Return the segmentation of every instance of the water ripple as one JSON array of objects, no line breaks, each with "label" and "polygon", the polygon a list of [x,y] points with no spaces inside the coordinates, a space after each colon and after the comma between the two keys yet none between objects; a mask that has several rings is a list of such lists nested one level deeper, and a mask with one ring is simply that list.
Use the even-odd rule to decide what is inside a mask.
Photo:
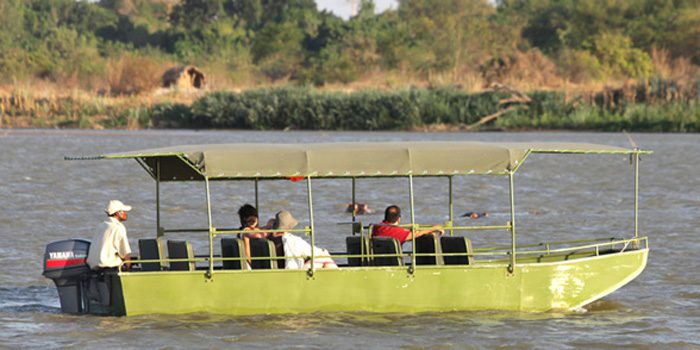
[{"label": "water ripple", "polygon": [[[122,318],[61,315],[55,286],[40,275],[44,244],[69,237],[91,237],[102,218],[102,207],[109,198],[121,198],[135,206],[128,224],[133,247],[137,239],[154,236],[155,220],[154,185],[134,162],[65,162],[63,156],[189,144],[239,142],[323,142],[377,140],[568,141],[627,146],[627,138],[623,134],[603,133],[348,133],[195,131],[37,131],[8,132],[0,140],[0,161],[8,166],[0,167],[0,196],[5,199],[0,215],[4,243],[0,250],[0,262],[5,270],[0,276],[0,346],[10,348],[183,348],[318,349],[397,348],[408,349],[555,348],[568,349],[700,349],[700,260],[692,258],[700,248],[696,235],[700,192],[699,163],[687,157],[700,153],[700,135],[635,134],[636,143],[657,153],[643,157],[639,224],[642,233],[650,236],[651,251],[647,270],[641,276],[617,292],[574,313],[455,312],[451,313],[397,314],[346,313],[236,317],[202,314],[172,316],[156,315]],[[630,168],[626,157],[573,157],[571,162],[552,156],[532,156],[516,177],[519,236],[523,243],[576,238],[589,234],[601,237],[630,236],[633,224]],[[500,178],[464,177],[455,179],[455,212],[484,211],[491,215],[477,223],[498,224],[509,220],[507,183]],[[342,251],[349,226],[336,224],[350,221],[344,207],[350,202],[350,181],[316,181],[318,245]],[[207,226],[201,186],[188,184],[163,184],[163,221],[166,226]],[[357,181],[358,201],[369,203],[374,213],[360,217],[364,223],[381,221],[383,207],[394,203],[408,208],[405,180],[385,179],[374,182]],[[261,183],[261,216],[267,218],[283,207],[293,210],[305,226],[305,184],[301,183]],[[244,202],[254,202],[254,184],[212,183],[215,226],[237,227],[236,209]],[[445,222],[445,181],[438,179],[416,179],[416,212],[421,222]],[[508,243],[509,235],[473,234],[473,244]],[[193,242],[196,250],[207,249],[203,242]],[[457,223],[476,223],[459,217]],[[631,189],[620,194],[618,188]]]}]

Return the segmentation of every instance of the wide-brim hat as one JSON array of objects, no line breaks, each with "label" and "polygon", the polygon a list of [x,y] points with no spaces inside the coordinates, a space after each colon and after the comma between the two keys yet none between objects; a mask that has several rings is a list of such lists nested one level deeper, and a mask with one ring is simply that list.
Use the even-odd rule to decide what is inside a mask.
[{"label": "wide-brim hat", "polygon": [[276,214],[275,218],[275,222],[272,229],[287,230],[292,229],[298,225],[298,221],[294,218],[290,212],[285,210],[282,210]]},{"label": "wide-brim hat", "polygon": [[108,205],[105,211],[108,215],[112,215],[119,211],[129,211],[133,208],[130,206],[125,204],[118,200],[111,200]]}]

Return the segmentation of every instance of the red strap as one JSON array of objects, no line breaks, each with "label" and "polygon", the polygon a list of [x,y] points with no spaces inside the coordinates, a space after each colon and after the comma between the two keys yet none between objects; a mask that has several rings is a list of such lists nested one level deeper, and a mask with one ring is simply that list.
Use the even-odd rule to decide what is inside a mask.
[{"label": "red strap", "polygon": [[79,258],[78,259],[74,259],[52,260],[47,260],[46,263],[46,268],[51,268],[66,267],[84,264],[86,264],[86,258]]}]

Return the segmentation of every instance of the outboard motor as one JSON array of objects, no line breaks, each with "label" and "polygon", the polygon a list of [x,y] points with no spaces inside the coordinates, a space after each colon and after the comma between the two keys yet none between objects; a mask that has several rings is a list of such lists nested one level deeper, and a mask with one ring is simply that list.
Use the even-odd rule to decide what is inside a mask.
[{"label": "outboard motor", "polygon": [[62,312],[71,313],[84,313],[88,311],[87,290],[87,285],[92,273],[86,261],[90,245],[90,241],[79,239],[71,239],[53,242],[47,245],[44,257],[44,268],[43,275],[53,280],[58,290]]}]

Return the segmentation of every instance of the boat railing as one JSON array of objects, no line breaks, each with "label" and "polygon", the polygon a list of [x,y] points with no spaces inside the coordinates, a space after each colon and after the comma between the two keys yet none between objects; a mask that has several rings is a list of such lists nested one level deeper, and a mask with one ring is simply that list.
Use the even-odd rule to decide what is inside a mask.
[{"label": "boat railing", "polygon": [[516,251],[517,254],[550,254],[563,253],[578,250],[595,249],[596,255],[600,255],[602,247],[609,247],[609,249],[613,249],[618,245],[622,246],[619,250],[619,252],[627,251],[631,245],[634,249],[641,249],[643,244],[643,249],[646,249],[648,245],[648,237],[634,237],[636,238],[624,239],[619,238],[617,239],[612,239],[606,242],[586,244],[573,247],[567,247],[555,249],[551,249],[551,245],[558,244],[564,244],[567,242],[546,243],[537,245],[540,246],[545,246],[545,249],[535,250],[524,250]]},{"label": "boat railing", "polygon": [[[602,242],[606,242],[604,244],[609,244],[613,242],[619,241],[624,239],[617,237],[608,237],[604,238],[594,238],[575,240],[560,241],[548,242],[544,242],[528,244],[518,244],[517,247],[521,249],[526,248],[530,248],[545,247],[545,250],[550,250],[552,246],[563,245],[580,244]],[[495,251],[499,250],[510,249],[510,246],[503,245],[502,246],[474,249],[480,251]]]},{"label": "boat railing", "polygon": [[210,258],[206,257],[193,257],[191,258],[172,258],[150,259],[132,259],[128,261],[125,261],[118,267],[120,272],[125,271],[124,268],[125,265],[129,265],[149,263],[161,263],[159,264],[165,263],[180,262],[187,263],[208,262]]},{"label": "boat railing", "polygon": [[[173,258],[151,259],[133,259],[128,263],[133,264],[154,263],[166,263],[179,262],[198,263],[196,262],[207,263],[211,260],[208,256],[200,256],[202,257],[184,258]],[[213,258],[213,262],[233,261],[240,261],[253,260],[257,261],[270,260],[270,261],[282,259],[296,259],[294,258],[308,259],[308,256],[286,256],[256,257],[251,257],[249,258],[244,256],[238,257],[225,257],[216,256]],[[316,258],[334,258],[345,257],[345,256],[333,254],[329,255],[316,255]],[[120,267],[120,271],[124,271],[123,267],[127,264],[125,261]]]},{"label": "boat railing", "polygon": [[[520,259],[561,255],[572,255],[578,253],[585,253],[595,256],[606,254],[612,252],[621,253],[629,250],[644,249],[648,247],[648,237],[635,237],[630,239],[614,238],[606,238],[565,241],[518,245],[516,251],[516,255]],[[508,247],[495,247],[474,249],[473,257],[491,257],[496,259],[510,256],[511,253]],[[553,248],[553,246],[565,246],[558,248]],[[534,248],[545,248],[543,249],[532,249]]]},{"label": "boat railing", "polygon": [[[535,257],[573,254],[579,252],[585,252],[595,256],[611,252],[623,252],[632,249],[646,248],[648,244],[648,237],[638,237],[626,239],[612,237],[600,238],[520,244],[516,246],[516,254],[519,260]],[[374,254],[370,251],[359,254],[351,254],[333,253],[330,257],[336,259],[346,259],[350,258],[369,259],[389,257],[408,258],[413,254],[417,257],[438,257],[464,256],[474,258],[481,262],[490,262],[499,261],[511,255],[511,246],[504,245],[484,248],[475,248],[469,253],[413,253],[409,250],[393,254]],[[133,259],[131,263],[166,263],[175,262],[208,263],[211,259],[214,263],[218,262],[229,261],[275,260],[291,258],[310,258],[306,256],[300,256],[296,257],[286,256],[245,257],[197,256],[198,257],[174,259],[169,258],[141,260]],[[281,231],[272,229],[258,230],[245,230],[225,228],[221,229],[214,228],[208,229],[188,228],[190,229],[174,229],[162,230],[162,232],[169,233],[198,232],[210,232],[214,235],[248,234],[255,233],[276,233]],[[503,225],[465,226],[444,226],[443,229],[453,235],[455,231],[465,231],[511,229],[511,223],[509,222]],[[311,227],[284,230],[284,232],[311,234]],[[428,229],[430,225],[399,225],[409,229],[413,227],[417,230]],[[327,256],[316,255],[316,258],[322,258]]]},{"label": "boat railing", "polygon": [[[486,225],[476,226],[472,225],[468,226],[460,226],[444,225],[440,228],[446,232],[451,231],[466,231],[489,230],[509,230],[512,228],[512,224],[509,222],[504,223],[506,224],[500,225]],[[409,224],[403,224],[399,225],[394,225],[400,227],[410,229],[414,226],[418,230],[429,229],[433,227],[433,225]],[[374,225],[369,225],[364,228],[369,229]]]},{"label": "boat railing", "polygon": [[[516,254],[523,259],[532,256],[552,256],[561,254],[586,252],[593,256],[597,256],[611,252],[621,253],[633,249],[646,249],[648,246],[648,237],[637,237],[628,239],[616,238],[603,238],[563,241],[541,243],[520,245],[517,246]],[[478,260],[482,262],[492,262],[504,258],[509,257],[511,253],[506,246],[501,247],[495,247],[475,249],[471,252],[467,253],[415,253],[415,257],[438,257],[463,256],[477,258],[495,258],[493,259]],[[370,252],[363,254],[333,254],[332,258],[367,258],[372,259],[376,257],[395,257],[406,258],[411,256],[412,251],[403,251],[403,252],[392,254],[374,254]],[[552,246],[569,245],[575,244],[575,246],[556,248]],[[538,247],[544,247],[544,249],[526,249]],[[621,248],[615,249],[616,245]]]},{"label": "boat railing", "polygon": [[[231,228],[220,228],[222,229],[214,228],[210,229],[206,228],[187,228],[183,229],[163,229],[159,232],[166,233],[186,233],[207,232],[211,232],[214,234],[237,234],[266,233],[274,233],[281,232],[281,230],[272,229],[260,230],[243,230]],[[311,229],[307,227],[302,229],[292,229],[284,230],[284,232],[299,232],[310,233]]]},{"label": "boat railing", "polygon": [[267,233],[277,233],[281,232],[296,233],[300,233],[311,234],[311,227],[306,227],[301,229],[287,229],[283,230],[275,229],[248,230],[232,229],[219,229],[213,228],[212,233],[217,235],[220,234],[244,234]]},{"label": "boat railing", "polygon": [[163,233],[186,233],[205,232],[209,232],[209,228],[185,228],[181,229],[161,229],[160,232]]}]

